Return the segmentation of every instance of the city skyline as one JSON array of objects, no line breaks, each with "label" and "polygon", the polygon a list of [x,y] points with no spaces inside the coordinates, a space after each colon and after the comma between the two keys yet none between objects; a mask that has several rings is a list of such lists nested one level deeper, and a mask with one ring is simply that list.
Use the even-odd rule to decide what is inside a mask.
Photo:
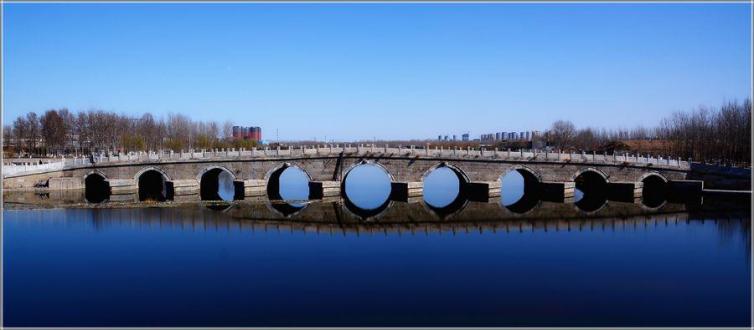
[{"label": "city skyline", "polygon": [[325,137],[336,140],[433,138],[440,134],[481,134],[518,129],[546,130],[553,121],[566,118],[581,127],[631,128],[638,125],[651,126],[672,113],[748,98],[751,90],[750,4],[547,4],[319,4],[237,4],[217,6],[210,4],[4,4],[4,125],[26,112],[66,107],[75,112],[98,108],[130,115],[181,113],[198,120],[232,121],[235,125],[253,125],[265,128],[266,139],[299,140]]}]

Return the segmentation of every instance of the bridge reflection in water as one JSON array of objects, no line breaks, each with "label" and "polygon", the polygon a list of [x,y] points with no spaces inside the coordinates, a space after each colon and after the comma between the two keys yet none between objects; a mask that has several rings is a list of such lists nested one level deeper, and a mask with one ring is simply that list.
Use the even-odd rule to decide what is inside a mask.
[{"label": "bridge reflection in water", "polygon": [[[659,207],[649,207],[640,203],[606,201],[596,210],[579,209],[579,204],[550,202],[538,200],[525,212],[520,212],[521,201],[505,207],[498,198],[485,202],[465,202],[462,207],[450,213],[434,207],[420,199],[404,202],[389,201],[384,207],[363,211],[345,199],[339,197],[316,201],[302,202],[273,201],[266,198],[228,202],[155,203],[133,202],[139,198],[132,196],[132,201],[101,204],[86,203],[82,193],[74,191],[58,191],[45,194],[29,192],[5,193],[4,208],[17,209],[66,206],[72,208],[93,208],[91,219],[96,227],[125,222],[140,226],[167,226],[197,230],[225,228],[231,230],[298,230],[321,233],[374,232],[423,233],[438,232],[499,231],[514,232],[538,230],[551,231],[612,230],[618,228],[667,225],[688,221],[703,221],[707,219],[748,219],[750,212],[747,204],[740,201],[706,199],[704,203],[685,203],[665,202]],[[717,210],[725,210],[725,216],[720,218]],[[143,207],[158,205],[155,209]]]}]

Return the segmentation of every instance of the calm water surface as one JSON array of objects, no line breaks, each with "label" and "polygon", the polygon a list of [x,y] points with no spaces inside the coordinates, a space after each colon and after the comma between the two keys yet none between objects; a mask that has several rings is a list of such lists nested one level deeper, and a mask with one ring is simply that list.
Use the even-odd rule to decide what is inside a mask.
[{"label": "calm water surface", "polygon": [[[364,220],[337,201],[306,204],[297,213],[285,216],[267,201],[235,204],[220,212],[196,203],[175,207],[26,209],[7,201],[4,210],[4,313],[6,326],[359,326],[379,325],[612,326],[746,326],[750,324],[751,231],[748,209],[714,211],[704,207],[670,204],[656,211],[648,211],[637,204],[609,202],[602,210],[587,215],[571,204],[541,203],[527,214],[515,214],[504,208],[521,197],[520,180],[504,177],[502,201],[468,204],[452,216],[436,216],[427,205],[437,207],[452,201],[458,193],[453,177],[440,175],[424,182],[433,189],[424,202],[391,204],[381,215]],[[346,178],[346,190],[353,204],[368,209],[384,205],[389,189],[374,169],[363,169],[365,174]],[[286,171],[280,195],[291,200],[305,199],[305,174]]]}]

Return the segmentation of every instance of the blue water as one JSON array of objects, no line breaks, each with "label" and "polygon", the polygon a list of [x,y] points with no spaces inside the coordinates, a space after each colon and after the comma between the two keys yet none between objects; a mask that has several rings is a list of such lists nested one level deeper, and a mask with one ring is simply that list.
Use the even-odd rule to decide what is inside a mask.
[{"label": "blue water", "polygon": [[[497,219],[501,230],[467,223],[457,229],[453,224],[464,218],[447,219],[438,231],[409,230],[419,219],[406,217],[405,231],[381,226],[379,217],[358,230],[346,229],[342,219],[321,219],[325,227],[295,217],[271,223],[253,217],[259,212],[217,212],[198,206],[172,208],[3,210],[4,321],[6,326],[413,326],[742,326],[750,325],[751,231],[748,213],[684,213],[669,221],[667,215],[644,215],[617,226],[614,218],[590,220],[592,225],[568,226],[568,230],[535,224],[562,222],[518,217]],[[379,168],[368,166],[360,175],[347,178],[346,190],[360,207],[377,207],[387,199]],[[285,199],[302,187],[300,173],[286,171]],[[431,202],[438,203],[457,192],[446,191]],[[306,221],[299,227],[280,227],[287,221]],[[514,185],[503,178],[503,199],[510,198],[505,188]],[[438,179],[433,185],[454,185]],[[313,214],[315,205],[301,212]]]}]

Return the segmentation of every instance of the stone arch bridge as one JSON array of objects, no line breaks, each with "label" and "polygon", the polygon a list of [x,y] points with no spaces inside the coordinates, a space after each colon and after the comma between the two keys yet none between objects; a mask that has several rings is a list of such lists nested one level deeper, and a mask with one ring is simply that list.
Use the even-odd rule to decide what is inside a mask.
[{"label": "stone arch bridge", "polygon": [[3,169],[4,189],[23,189],[37,187],[49,189],[87,189],[97,183],[106,185],[112,194],[143,193],[145,189],[151,189],[167,199],[198,199],[204,196],[203,190],[216,188],[218,175],[226,171],[234,180],[236,199],[264,195],[275,199],[280,175],[288,167],[298,167],[306,173],[310,180],[310,198],[317,198],[340,195],[344,181],[350,170],[362,164],[374,164],[383,168],[392,180],[391,199],[404,199],[423,195],[423,177],[437,167],[448,167],[459,177],[462,193],[472,199],[482,200],[500,195],[500,178],[510,171],[518,171],[525,179],[526,190],[534,190],[546,196],[548,200],[563,200],[573,196],[577,182],[606,187],[612,194],[625,199],[640,198],[647,184],[663,184],[667,189],[685,193],[700,194],[704,186],[704,181],[695,176],[690,163],[679,159],[667,159],[628,154],[594,154],[504,150],[380,147],[373,145],[346,146],[322,146],[279,149],[225,150],[173,153],[135,153],[113,157],[98,157],[94,159],[68,159],[59,167],[49,166],[39,169],[26,167],[24,171],[12,171]]}]

